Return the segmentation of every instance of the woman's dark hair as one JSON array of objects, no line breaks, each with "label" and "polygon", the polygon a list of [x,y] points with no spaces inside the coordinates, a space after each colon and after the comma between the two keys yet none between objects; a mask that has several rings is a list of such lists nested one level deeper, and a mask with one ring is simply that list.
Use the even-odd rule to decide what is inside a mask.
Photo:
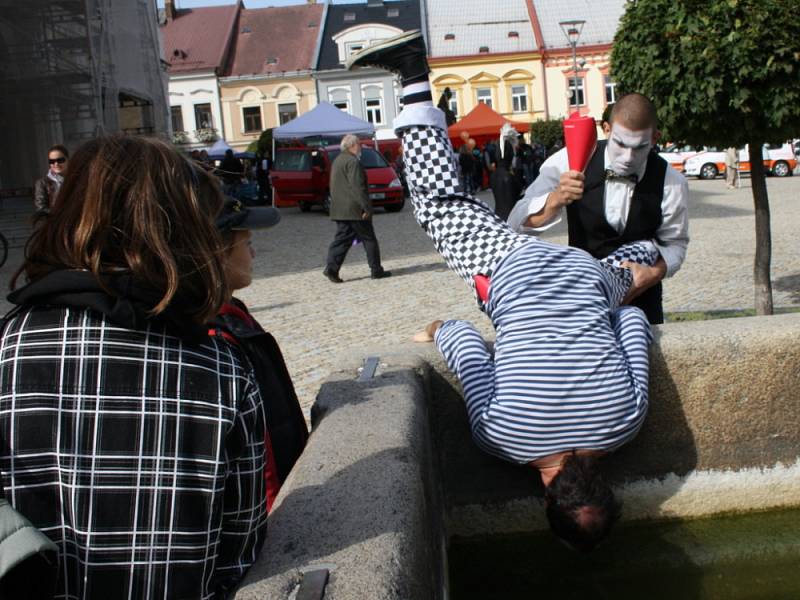
[{"label": "woman's dark hair", "polygon": [[598,457],[573,454],[566,458],[561,470],[552,480],[545,490],[546,513],[550,526],[555,535],[577,550],[584,552],[588,552],[595,548],[609,533],[612,527],[621,515],[621,505],[615,498],[611,489],[601,474]]},{"label": "woman's dark hair", "polygon": [[52,152],[57,151],[63,154],[64,158],[69,158],[69,151],[64,145],[60,144],[55,144],[48,149],[48,156]]},{"label": "woman's dark hair", "polygon": [[89,140],[76,151],[51,214],[33,233],[27,246],[25,262],[12,279],[12,289],[21,273],[29,281],[35,281],[54,271],[66,269],[88,270],[110,292],[110,278],[122,272],[131,274],[134,280],[156,294],[158,299],[150,309],[152,315],[159,315],[174,301],[179,301],[192,320],[201,324],[215,315],[227,296],[223,264],[222,243],[213,222],[224,200],[217,183],[204,171],[196,168],[168,144],[159,140],[120,135]]}]

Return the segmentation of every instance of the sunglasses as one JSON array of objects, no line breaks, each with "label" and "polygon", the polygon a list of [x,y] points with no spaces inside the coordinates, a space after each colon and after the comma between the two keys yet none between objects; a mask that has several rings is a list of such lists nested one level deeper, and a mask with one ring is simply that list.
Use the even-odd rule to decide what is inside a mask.
[{"label": "sunglasses", "polygon": [[64,157],[61,157],[53,159],[48,159],[49,164],[61,164],[65,163],[67,159]]}]

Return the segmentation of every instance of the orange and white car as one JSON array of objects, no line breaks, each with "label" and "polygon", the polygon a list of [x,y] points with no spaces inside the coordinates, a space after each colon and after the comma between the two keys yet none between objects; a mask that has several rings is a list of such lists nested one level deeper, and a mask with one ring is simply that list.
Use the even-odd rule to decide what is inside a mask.
[{"label": "orange and white car", "polygon": [[[688,176],[695,176],[702,179],[712,179],[725,172],[725,153],[712,148],[686,159],[684,166],[684,174]],[[765,145],[763,163],[766,174],[780,177],[791,176],[798,163],[791,143],[786,143],[779,145]],[[750,173],[749,147],[738,150],[739,160],[739,173]]]},{"label": "orange and white car", "polygon": [[679,172],[684,172],[684,162],[689,158],[697,154],[701,149],[697,147],[688,145],[684,146],[672,145],[667,147],[659,153],[659,156],[668,162],[670,166]]}]

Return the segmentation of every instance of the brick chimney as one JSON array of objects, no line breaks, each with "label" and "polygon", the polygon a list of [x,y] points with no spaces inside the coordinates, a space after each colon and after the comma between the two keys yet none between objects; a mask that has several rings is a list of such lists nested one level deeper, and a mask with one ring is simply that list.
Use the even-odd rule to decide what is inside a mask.
[{"label": "brick chimney", "polygon": [[176,12],[175,0],[165,0],[165,16],[168,23],[174,20],[176,16]]}]

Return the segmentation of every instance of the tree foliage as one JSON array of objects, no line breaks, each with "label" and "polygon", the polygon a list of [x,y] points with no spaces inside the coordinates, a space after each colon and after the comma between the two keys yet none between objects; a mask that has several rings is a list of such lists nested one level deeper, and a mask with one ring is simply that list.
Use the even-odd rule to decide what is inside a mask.
[{"label": "tree foliage", "polygon": [[530,127],[531,139],[542,143],[545,147],[549,148],[559,139],[563,137],[563,119],[550,119],[548,120],[540,120],[532,122]]},{"label": "tree foliage", "polygon": [[262,155],[267,151],[272,152],[272,129],[268,129],[263,131],[262,132],[258,140],[250,143],[247,147],[247,151],[256,153]]},{"label": "tree foliage", "polygon": [[628,4],[617,33],[611,58],[612,74],[622,92],[637,91],[653,99],[657,106],[660,127],[667,139],[717,147],[741,146],[754,140],[778,143],[800,135],[800,20],[797,3],[789,0],[634,0]]}]

